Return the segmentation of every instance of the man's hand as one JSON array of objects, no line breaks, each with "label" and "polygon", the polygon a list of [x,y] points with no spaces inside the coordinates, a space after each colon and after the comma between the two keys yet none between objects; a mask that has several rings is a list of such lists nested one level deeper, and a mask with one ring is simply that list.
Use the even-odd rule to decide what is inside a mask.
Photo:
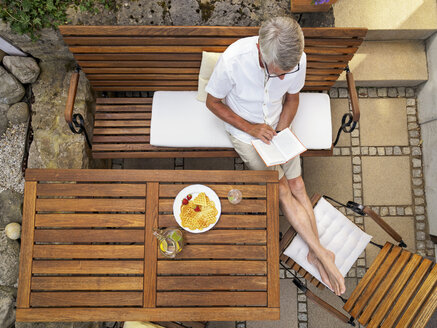
[{"label": "man's hand", "polygon": [[264,143],[269,144],[272,139],[276,134],[275,130],[270,126],[266,124],[251,124],[250,129],[246,131],[250,135],[263,141]]}]

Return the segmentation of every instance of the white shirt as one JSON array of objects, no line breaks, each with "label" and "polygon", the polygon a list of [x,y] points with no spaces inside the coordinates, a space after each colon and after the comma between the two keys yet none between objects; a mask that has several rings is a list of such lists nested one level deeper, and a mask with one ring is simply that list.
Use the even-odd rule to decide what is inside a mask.
[{"label": "white shirt", "polygon": [[[205,90],[214,97],[225,100],[227,105],[238,115],[250,123],[267,123],[275,129],[282,111],[284,93],[297,94],[305,84],[306,66],[306,53],[301,55],[299,72],[285,75],[284,79],[274,78],[269,78],[266,83],[266,73],[264,68],[260,67],[257,46],[258,36],[242,38],[230,45],[222,55],[217,63]],[[250,144],[255,138],[225,122],[225,128],[232,135],[241,141]],[[294,67],[292,71],[298,68]]]}]

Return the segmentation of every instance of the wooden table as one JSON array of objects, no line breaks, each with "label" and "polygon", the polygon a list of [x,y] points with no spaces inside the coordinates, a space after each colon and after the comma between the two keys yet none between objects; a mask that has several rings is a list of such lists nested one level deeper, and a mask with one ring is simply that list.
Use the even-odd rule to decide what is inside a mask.
[{"label": "wooden table", "polygon": [[[176,321],[279,320],[279,271],[278,174],[272,171],[184,171],[162,170],[84,170],[28,169],[26,174],[16,321],[126,321],[131,320]],[[187,244],[175,260],[164,258],[158,251],[153,229],[178,226],[172,214],[173,199],[182,188],[195,183],[205,184],[213,189],[221,199],[222,214],[218,223],[211,231],[199,234],[184,233]],[[231,205],[226,198],[228,191],[235,187],[241,190],[244,198],[239,205]]]}]

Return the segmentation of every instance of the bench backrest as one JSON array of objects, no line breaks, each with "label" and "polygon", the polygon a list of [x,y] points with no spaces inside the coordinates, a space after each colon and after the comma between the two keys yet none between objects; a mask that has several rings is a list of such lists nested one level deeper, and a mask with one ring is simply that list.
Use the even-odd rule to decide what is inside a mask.
[{"label": "bench backrest", "polygon": [[[232,43],[240,38],[257,35],[259,27],[199,26],[61,26],[60,30],[66,43],[89,80],[95,91],[145,91],[168,90],[197,90],[199,70],[203,51],[222,52]],[[307,55],[307,72],[304,90],[311,91],[329,90],[338,78],[362,42],[368,29],[362,28],[303,28],[305,39],[305,51]]]}]

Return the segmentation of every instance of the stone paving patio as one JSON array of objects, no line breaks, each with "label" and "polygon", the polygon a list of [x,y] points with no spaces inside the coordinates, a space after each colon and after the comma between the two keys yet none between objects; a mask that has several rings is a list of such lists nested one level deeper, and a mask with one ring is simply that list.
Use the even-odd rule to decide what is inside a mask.
[{"label": "stone paving patio", "polygon": [[[420,129],[417,123],[416,95],[414,88],[375,88],[359,88],[361,115],[360,123],[351,135],[342,135],[333,157],[307,157],[302,160],[303,174],[309,196],[316,192],[328,195],[343,203],[350,200],[370,206],[400,233],[407,245],[407,249],[434,260],[434,246],[427,234],[427,220],[425,206]],[[342,323],[311,302],[307,302],[306,296],[300,293],[291,281],[291,274],[281,270],[281,320],[277,322],[210,322],[209,328],[265,328],[276,327],[299,328],[343,327],[351,327]],[[215,159],[137,159],[113,160],[111,168],[136,169],[209,169],[240,170],[245,169],[240,159],[224,158]],[[377,247],[369,245],[348,274],[346,280],[348,296],[378,253]],[[333,134],[338,130],[341,115],[350,107],[346,88],[332,88],[330,93],[333,116]],[[373,241],[383,244],[386,240],[395,242],[378,226],[371,219],[358,216],[342,207],[338,208],[359,226],[374,237]],[[342,301],[329,291],[316,290],[317,294],[338,308],[342,306]],[[288,226],[285,218],[281,217],[281,231],[285,232]],[[432,327],[434,319],[427,326]]]}]

